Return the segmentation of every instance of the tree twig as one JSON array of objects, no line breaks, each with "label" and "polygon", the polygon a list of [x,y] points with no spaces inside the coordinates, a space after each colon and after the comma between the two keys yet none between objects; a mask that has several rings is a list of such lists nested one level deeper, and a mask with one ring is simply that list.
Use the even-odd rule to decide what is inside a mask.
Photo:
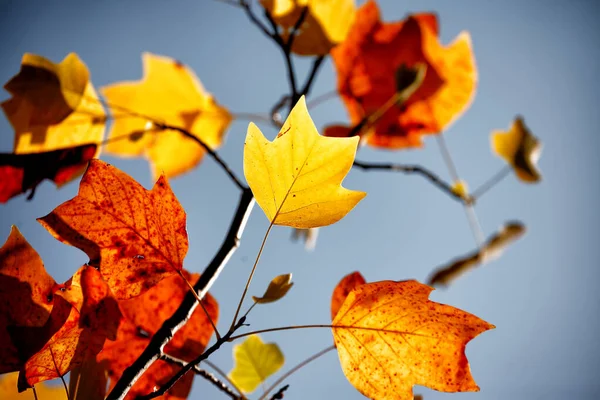
[{"label": "tree twig", "polygon": [[[108,396],[106,400],[122,400],[134,384],[149,367],[155,361],[159,358],[165,345],[170,341],[178,330],[188,321],[198,304],[196,297],[189,291],[180,306],[170,318],[166,320],[158,331],[154,334],[146,348],[134,363],[125,370],[113,389]],[[241,193],[236,212],[221,246],[194,286],[199,297],[203,298],[211,287],[239,245],[246,224],[254,205],[254,198],[250,189],[246,187]]]},{"label": "tree twig", "polygon": [[315,79],[325,59],[325,56],[319,56],[314,59],[311,70],[303,87],[300,93],[302,95],[308,96],[309,93]]},{"label": "tree twig", "polygon": [[[241,394],[235,393],[226,383],[222,381],[213,374],[207,371],[202,369],[196,365],[193,369],[194,373],[202,377],[211,383],[217,388],[223,392],[227,395],[232,399],[237,400],[244,398]],[[167,354],[163,354],[160,358],[162,360],[178,366],[183,368],[186,364],[185,361],[172,356]]]},{"label": "tree twig", "polygon": [[284,392],[289,389],[289,384],[287,385],[285,385],[282,387],[275,393],[271,396],[270,400],[280,400],[284,398]]},{"label": "tree twig", "polygon": [[437,175],[423,167],[418,165],[408,165],[388,163],[368,163],[355,160],[353,166],[365,170],[383,170],[393,172],[400,172],[408,174],[417,174],[423,176],[452,198],[464,204],[466,201],[461,195],[453,190],[452,186],[447,183],[437,176]]}]

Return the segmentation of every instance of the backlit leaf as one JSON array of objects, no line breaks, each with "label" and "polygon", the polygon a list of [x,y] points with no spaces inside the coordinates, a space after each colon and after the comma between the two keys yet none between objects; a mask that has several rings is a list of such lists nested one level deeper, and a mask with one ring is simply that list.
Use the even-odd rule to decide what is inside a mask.
[{"label": "backlit leaf", "polygon": [[4,203],[16,196],[31,189],[28,199],[32,198],[36,188],[45,179],[51,180],[59,187],[79,176],[85,169],[89,160],[93,158],[97,152],[97,144],[88,144],[75,147],[33,154],[12,154],[0,153],[0,203]]},{"label": "backlit leaf", "polygon": [[267,140],[257,126],[250,122],[244,148],[244,172],[249,185],[258,203],[273,224],[290,226],[297,228],[311,228],[333,224],[345,216],[367,193],[348,190],[341,186],[342,181],[352,166],[359,138],[327,138],[319,135],[306,107],[305,100],[303,96],[292,110],[276,138],[271,142]]},{"label": "backlit leaf", "polygon": [[[400,106],[389,107],[372,125],[361,128],[361,135],[371,132],[365,137],[368,144],[377,147],[392,149],[422,146],[422,136],[426,134],[438,134],[467,109],[475,93],[477,74],[469,34],[465,32],[458,35],[454,42],[447,46],[440,44],[436,15],[432,14],[415,14],[402,21],[382,22],[377,4],[371,0],[363,4],[359,9],[354,23],[345,41],[331,51],[337,74],[337,88],[349,112],[352,127],[358,125],[367,117],[379,111],[397,92],[397,70],[403,65],[411,69],[421,63],[426,69],[424,78],[416,91]],[[340,135],[343,130],[337,129],[329,132]]]},{"label": "backlit leaf", "polygon": [[[87,143],[99,143],[103,138],[106,118],[104,110],[90,81],[88,69],[75,53],[68,54],[61,63],[56,64],[45,58],[37,55],[26,53],[23,57],[20,72],[5,84],[5,89],[11,93],[12,97],[2,103],[3,110],[15,130],[14,152],[18,154],[40,153],[77,146]],[[95,156],[101,150],[97,147]]]},{"label": "backlit leaf", "polygon": [[414,281],[382,281],[358,286],[347,297],[333,322],[333,335],[344,374],[357,390],[369,398],[380,399],[413,400],[412,385],[420,385],[444,392],[477,391],[478,387],[473,380],[464,351],[467,342],[493,326],[475,316],[455,308],[427,300],[432,288]]},{"label": "backlit leaf", "polygon": [[[192,70],[178,61],[169,58],[144,52],[143,57],[144,77],[141,81],[116,83],[101,89],[110,106],[112,115],[115,119],[109,134],[109,139],[122,138],[110,142],[105,149],[113,155],[131,157],[144,155],[151,161],[154,178],[162,174],[169,178],[185,173],[197,165],[204,156],[205,150],[192,140],[173,130],[164,130],[148,129],[149,118],[158,122],[185,129],[200,139],[212,149],[218,148],[221,144],[232,117],[227,110],[218,104],[204,88]],[[145,132],[142,138],[130,135]]]},{"label": "backlit leaf", "polygon": [[[107,363],[111,390],[126,368],[130,366],[140,355],[149,343],[151,338],[162,325],[176,310],[189,290],[188,286],[178,274],[163,280],[140,296],[127,300],[119,301],[123,314],[117,335],[116,341],[107,341],[102,351],[98,356],[98,361]],[[191,361],[203,352],[213,333],[212,327],[202,308],[198,306],[188,321],[165,347],[164,351],[168,354],[186,361]],[[138,396],[148,394],[168,381],[181,367],[159,360],[154,363],[133,386],[126,398],[134,399]],[[192,372],[185,375],[162,399],[186,399],[191,388],[194,375]],[[207,293],[202,302],[215,324],[218,320],[218,304],[211,295]],[[199,275],[182,270],[183,275],[193,284],[197,281]]]},{"label": "backlit leaf", "polygon": [[91,357],[84,360],[83,363],[70,371],[69,380],[69,392],[71,396],[71,400],[104,400],[106,394],[107,384],[107,373],[106,366],[102,363],[97,362],[96,357]]},{"label": "backlit leaf", "polygon": [[81,181],[78,195],[54,209],[50,214],[37,220],[58,240],[82,249],[90,258],[90,263],[98,266],[103,277],[117,298],[124,299],[139,295],[166,277],[180,271],[188,248],[185,213],[169,186],[165,178],[161,177],[149,192],[127,174],[102,161],[93,159]]},{"label": "backlit leaf", "polygon": [[242,343],[234,346],[233,350],[234,362],[234,368],[228,375],[231,380],[245,393],[251,393],[270,376],[278,371],[284,365],[284,358],[283,354],[276,343],[263,343],[258,335],[251,335]]},{"label": "backlit leaf", "polygon": [[366,283],[365,278],[357,271],[356,271],[345,276],[336,286],[332,294],[331,303],[331,319],[334,320],[339,310],[349,293],[356,287]]},{"label": "backlit leaf", "polygon": [[528,183],[534,183],[541,180],[541,174],[537,167],[537,162],[541,154],[541,143],[530,131],[525,124],[523,118],[517,117],[508,131],[496,131],[492,133],[491,138],[492,151],[497,155],[505,160],[508,164],[512,166],[518,178],[522,181]]},{"label": "backlit leaf", "polygon": [[252,296],[253,300],[257,303],[262,304],[274,302],[280,299],[285,296],[294,283],[291,282],[292,276],[291,272],[287,274],[280,275],[272,279],[267,288],[264,294],[260,297]]},{"label": "backlit leaf", "polygon": [[301,55],[327,55],[332,47],[344,41],[354,20],[356,12],[354,0],[261,0],[262,4],[274,20],[283,30],[282,35],[287,42],[291,30],[296,24],[302,14],[304,8],[308,7],[303,22],[300,26],[292,44],[292,52]]}]

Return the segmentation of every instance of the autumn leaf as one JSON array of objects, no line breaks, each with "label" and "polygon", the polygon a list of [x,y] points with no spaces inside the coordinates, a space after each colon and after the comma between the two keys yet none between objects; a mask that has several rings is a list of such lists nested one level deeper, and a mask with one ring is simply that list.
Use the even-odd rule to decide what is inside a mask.
[{"label": "autumn leaf", "polygon": [[[401,66],[412,68],[421,63],[425,68],[425,75],[417,90],[400,106],[389,107],[372,125],[361,128],[361,134],[370,133],[365,139],[368,144],[377,147],[395,149],[422,146],[422,136],[426,134],[438,134],[449,126],[469,105],[474,95],[477,77],[469,33],[463,32],[448,46],[441,45],[438,38],[437,17],[433,14],[418,14],[410,16],[404,21],[382,22],[377,4],[373,1],[368,1],[359,8],[355,21],[346,40],[331,51],[337,74],[337,88],[349,112],[352,126],[356,126],[383,107],[397,92],[397,72]],[[326,134],[341,135],[344,131],[338,127],[330,130],[326,128]],[[354,131],[347,128],[346,133]]]},{"label": "autumn leaf", "polygon": [[319,228],[310,228],[306,229],[293,229],[292,234],[292,240],[296,241],[299,240],[303,241],[304,243],[305,250],[310,251],[315,249],[318,236],[319,232]]},{"label": "autumn leaf", "polygon": [[541,180],[541,174],[537,167],[537,162],[541,154],[541,143],[531,132],[526,126],[522,117],[517,117],[508,131],[494,131],[491,136],[492,151],[497,155],[505,160],[514,170],[518,178],[522,181],[528,183],[535,183]]},{"label": "autumn leaf", "polygon": [[278,371],[284,365],[284,358],[283,354],[276,343],[263,343],[259,335],[251,335],[242,343],[234,346],[233,352],[234,360],[234,367],[227,376],[245,393],[251,393],[270,376]]},{"label": "autumn leaf", "polygon": [[0,374],[19,370],[24,362],[18,349],[9,334],[8,327],[12,325],[34,327],[41,327],[46,323],[52,310],[54,293],[58,286],[52,277],[47,274],[43,263],[39,255],[30,245],[15,226],[12,226],[10,234],[6,242],[0,249]]},{"label": "autumn leaf", "polygon": [[171,190],[165,178],[161,177],[149,192],[127,174],[102,161],[93,159],[81,181],[78,195],[54,209],[50,214],[37,220],[58,240],[83,250],[90,258],[90,263],[98,266],[103,277],[117,298],[124,299],[136,296],[153,286],[164,278],[180,271],[188,248],[185,212]]},{"label": "autumn leaf", "polygon": [[[162,325],[177,309],[189,291],[188,286],[178,274],[163,280],[140,296],[127,300],[120,301],[123,316],[117,335],[117,340],[113,342],[106,342],[102,351],[98,356],[98,361],[107,363],[111,390],[126,368],[136,360],[149,343],[151,338]],[[191,361],[203,352],[213,332],[212,327],[203,310],[198,306],[188,321],[165,347],[164,352],[186,361]],[[148,394],[164,384],[181,368],[164,361],[156,361],[135,384],[128,394],[127,399],[133,399],[137,396]],[[194,376],[193,372],[185,375],[162,399],[187,399]],[[216,300],[208,293],[203,299],[204,306],[215,323],[218,319],[218,306]],[[197,274],[192,275],[183,270],[183,275],[193,284],[199,279]]]},{"label": "autumn leaf", "polygon": [[274,21],[282,28],[282,36],[285,41],[289,40],[289,36],[291,31],[305,12],[303,23],[299,27],[296,35],[292,44],[292,52],[303,56],[316,55],[327,55],[334,46],[344,41],[354,20],[356,12],[354,0],[261,0],[261,3]]},{"label": "autumn leaf", "polygon": [[432,288],[414,281],[383,281],[359,285],[347,297],[333,322],[333,335],[344,374],[354,387],[367,397],[377,399],[396,399],[413,400],[412,385],[420,385],[444,392],[477,391],[478,387],[473,380],[464,351],[467,343],[479,334],[495,327],[475,316],[455,308],[427,300]]},{"label": "autumn leaf", "polygon": [[447,286],[455,280],[469,271],[478,266],[492,261],[498,258],[507,247],[513,242],[521,237],[526,231],[525,225],[518,221],[511,221],[504,225],[476,250],[463,256],[456,258],[446,265],[437,268],[429,279],[428,284],[432,286],[442,287]]},{"label": "autumn leaf", "polygon": [[78,366],[70,371],[69,380],[69,393],[72,400],[104,400],[106,394],[107,382],[107,375],[106,366],[102,363],[97,362],[96,357],[91,357],[86,359]]},{"label": "autumn leaf", "polygon": [[[22,57],[21,71],[4,85],[5,89],[13,96],[1,104],[5,114],[15,130],[14,153],[19,154],[39,153],[74,147],[87,143],[98,143],[103,140],[106,115],[91,82],[88,69],[75,53],[71,53],[65,57],[61,63],[56,64],[46,58],[36,55],[27,53]],[[96,147],[94,156],[98,156],[100,148]]]},{"label": "autumn leaf", "polygon": [[[11,374],[0,375],[0,398],[4,400],[31,400],[35,398],[33,394],[29,391],[24,393],[19,393],[17,390],[17,385],[18,373],[11,373]],[[40,400],[68,400],[66,393],[62,385],[58,386],[55,385],[51,386],[44,383],[35,386],[37,398]]]},{"label": "autumn leaf", "polygon": [[97,150],[97,144],[87,144],[79,146],[46,152],[27,154],[0,153],[0,203],[4,203],[14,197],[31,189],[28,199],[32,198],[37,186],[46,179],[51,180],[59,187],[79,176],[84,170],[89,160],[95,157]]},{"label": "autumn leaf", "polygon": [[357,271],[356,271],[345,276],[336,286],[332,294],[331,303],[331,319],[334,320],[339,310],[349,293],[355,288],[361,285],[366,283],[365,278]]},{"label": "autumn leaf", "polygon": [[[10,327],[9,333],[19,349],[27,349],[35,338],[43,338],[44,345],[27,358],[19,379],[19,390],[21,391],[39,382],[63,376],[73,368],[82,364],[85,359],[95,356],[102,348],[106,339],[115,340],[121,314],[117,303],[97,269],[83,265],[65,285],[68,290],[73,285],[80,295],[62,297],[62,291],[57,292],[51,314],[46,324],[39,328]],[[74,304],[69,301],[74,298],[78,300]]]},{"label": "autumn leaf", "polygon": [[286,295],[289,290],[293,285],[293,281],[291,283],[292,273],[280,275],[272,279],[267,288],[264,294],[260,297],[252,296],[253,300],[257,303],[262,304],[270,303],[279,300]]},{"label": "autumn leaf", "polygon": [[[212,96],[206,91],[192,70],[178,61],[145,52],[142,56],[144,71],[144,76],[142,80],[134,82],[121,82],[100,89],[108,102],[112,114],[115,120],[109,134],[109,142],[105,150],[111,154],[128,157],[135,157],[144,155],[150,160],[154,177],[163,174],[169,178],[185,173],[197,165],[203,158],[205,150],[191,139],[174,130],[157,130],[152,122],[157,122],[184,129],[200,139],[212,149],[218,148],[222,143],[226,131],[232,119],[231,114],[216,102]],[[143,133],[141,139],[130,135],[136,133]]]},{"label": "autumn leaf", "polygon": [[345,216],[367,193],[341,188],[341,182],[352,166],[359,138],[327,138],[319,135],[306,107],[305,98],[301,98],[292,110],[276,138],[271,142],[267,140],[257,126],[250,122],[244,148],[244,172],[249,185],[258,203],[272,224],[289,226],[297,228],[311,228],[333,224]]}]

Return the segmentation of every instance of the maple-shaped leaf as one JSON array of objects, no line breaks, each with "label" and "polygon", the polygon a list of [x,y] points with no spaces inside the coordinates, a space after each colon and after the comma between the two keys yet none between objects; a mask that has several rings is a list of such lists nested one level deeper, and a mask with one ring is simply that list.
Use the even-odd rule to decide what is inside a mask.
[{"label": "maple-shaped leaf", "polygon": [[[438,38],[437,17],[433,14],[418,14],[410,16],[405,20],[394,22],[382,22],[377,4],[371,0],[361,6],[346,40],[331,51],[337,74],[337,88],[349,112],[352,126],[360,125],[370,116],[381,111],[397,93],[397,72],[401,66],[412,68],[422,64],[426,71],[423,80],[414,93],[401,104],[389,107],[374,123],[359,130],[369,145],[393,149],[399,148],[416,147],[422,146],[422,135],[440,133],[468,107],[474,95],[477,77],[469,33],[463,32],[448,46],[441,45]],[[334,129],[326,129],[326,135],[341,136],[344,132],[339,126]],[[356,130],[348,128],[346,134]]]},{"label": "maple-shaped leaf", "polygon": [[39,400],[69,400],[63,386],[52,385],[52,386],[42,383],[35,387],[36,394],[35,395],[30,391],[22,393],[17,392],[17,385],[18,373],[11,373],[0,376],[0,399],[5,400],[34,400],[36,395]]},{"label": "maple-shaped leaf", "polygon": [[[108,287],[97,270],[90,266],[82,266],[65,285],[68,291],[72,286],[79,295],[62,297],[62,291],[57,291],[50,317],[45,325],[39,328],[23,327],[9,327],[9,334],[22,353],[26,351],[30,353],[19,376],[19,390],[21,391],[39,382],[63,376],[73,368],[81,364],[84,360],[95,356],[102,348],[106,339],[115,340],[121,314],[116,300],[112,295]],[[31,351],[30,344],[35,343],[36,339],[44,345],[36,351]],[[77,300],[71,304],[72,299]]]},{"label": "maple-shaped leaf", "polygon": [[304,95],[293,108],[276,138],[271,142],[267,140],[257,126],[252,123],[249,125],[244,147],[244,172],[249,185],[258,203],[272,224],[289,226],[297,228],[311,228],[333,224],[345,216],[367,193],[345,189],[340,184],[352,166],[359,138],[330,138],[319,135],[306,107]]},{"label": "maple-shaped leaf", "polygon": [[51,180],[59,187],[79,176],[85,169],[89,160],[95,157],[97,150],[97,144],[85,144],[80,146],[45,152],[29,154],[0,153],[0,203],[4,203],[14,197],[31,189],[28,199],[32,198],[38,185],[45,179]]},{"label": "maple-shaped leaf", "polygon": [[515,173],[520,180],[527,183],[535,183],[540,181],[542,177],[540,172],[537,167],[537,162],[541,154],[541,142],[531,132],[526,126],[522,117],[517,117],[508,131],[494,131],[491,136],[492,151],[497,155],[505,160],[514,169]]},{"label": "maple-shaped leaf", "polygon": [[366,283],[365,278],[357,271],[349,274],[342,278],[342,279],[336,286],[332,294],[331,303],[331,319],[334,320],[340,308],[344,302],[349,293],[355,288],[361,285]]},{"label": "maple-shaped leaf", "polygon": [[263,343],[259,335],[251,335],[242,343],[234,346],[233,351],[234,363],[234,367],[227,376],[245,393],[251,393],[270,376],[278,371],[284,365],[284,356],[276,343]]},{"label": "maple-shaped leaf", "polygon": [[262,297],[252,296],[253,300],[257,303],[262,304],[274,302],[280,299],[286,295],[289,290],[293,285],[293,281],[291,283],[292,273],[280,275],[272,279]]},{"label": "maple-shaped leaf", "polygon": [[127,174],[102,161],[93,159],[81,181],[78,195],[54,209],[50,214],[37,220],[58,240],[82,249],[90,258],[90,263],[98,266],[103,277],[117,298],[122,299],[136,296],[153,286],[164,278],[180,271],[188,248],[185,212],[173,193],[164,177],[160,178],[149,192]]},{"label": "maple-shaped leaf", "polygon": [[354,0],[260,0],[263,6],[272,18],[282,30],[282,35],[284,42],[288,40],[290,32],[295,26],[304,13],[304,20],[299,26],[292,45],[292,52],[303,56],[316,55],[327,55],[334,46],[344,41],[354,20],[356,12]]},{"label": "maple-shaped leaf", "polygon": [[477,391],[478,387],[473,380],[464,351],[467,343],[479,334],[495,327],[473,315],[452,307],[427,300],[432,288],[414,281],[383,281],[359,285],[347,297],[332,324],[333,335],[344,374],[356,389],[369,398],[380,399],[413,400],[412,385],[420,385],[444,392]]},{"label": "maple-shaped leaf", "polygon": [[[36,153],[68,148],[86,143],[99,143],[103,138],[106,115],[90,80],[88,69],[75,53],[71,53],[65,57],[61,63],[56,64],[46,58],[36,55],[27,53],[22,57],[21,71],[4,85],[5,89],[13,96],[1,104],[3,110],[15,131],[14,152],[18,154]],[[97,147],[95,151],[97,156],[101,148]]]},{"label": "maple-shaped leaf", "polygon": [[12,226],[10,234],[6,242],[0,249],[0,374],[19,370],[24,362],[16,346],[11,339],[8,329],[11,325],[34,327],[42,327],[47,321],[52,309],[54,292],[58,287],[54,280],[46,271],[40,256],[30,245],[15,226]]},{"label": "maple-shaped leaf", "polygon": [[[128,300],[121,300],[120,304],[123,314],[116,341],[106,342],[102,351],[97,357],[99,362],[107,363],[111,390],[126,368],[136,360],[149,343],[152,336],[175,311],[181,303],[189,288],[179,274],[165,279],[142,295]],[[188,321],[165,347],[164,352],[186,361],[190,361],[202,354],[213,332],[210,322],[202,309],[198,307]],[[163,361],[156,361],[152,365],[134,385],[127,395],[126,399],[134,399],[138,396],[147,394],[166,383],[181,367]],[[192,372],[185,375],[162,399],[186,399],[191,388],[194,375]],[[202,300],[205,308],[216,325],[218,318],[218,304],[211,295],[207,294]],[[198,279],[198,274],[189,275],[184,269],[183,274],[193,285]]]},{"label": "maple-shaped leaf", "polygon": [[[197,165],[205,155],[205,150],[191,139],[174,130],[157,130],[152,122],[157,122],[184,129],[200,139],[212,149],[218,148],[222,143],[226,131],[232,119],[231,115],[224,107],[220,106],[204,88],[192,70],[178,61],[169,58],[144,52],[143,57],[144,77],[141,81],[117,83],[100,89],[108,102],[112,114],[115,120],[109,134],[110,141],[105,150],[113,155],[134,157],[144,155],[151,161],[154,178],[162,174],[168,177],[172,177],[185,173]],[[130,135],[135,133],[143,133],[141,138]]]}]

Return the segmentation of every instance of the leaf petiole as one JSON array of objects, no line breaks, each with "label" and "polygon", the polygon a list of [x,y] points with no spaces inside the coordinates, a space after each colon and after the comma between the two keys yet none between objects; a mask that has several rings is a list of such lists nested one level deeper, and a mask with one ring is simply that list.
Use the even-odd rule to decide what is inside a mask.
[{"label": "leaf petiole", "polygon": [[178,273],[181,278],[182,278],[189,288],[197,300],[199,304],[203,310],[213,329],[215,333],[217,340],[221,340],[221,336],[215,324],[210,315],[206,309],[201,299],[194,288],[181,271],[179,269]]}]

